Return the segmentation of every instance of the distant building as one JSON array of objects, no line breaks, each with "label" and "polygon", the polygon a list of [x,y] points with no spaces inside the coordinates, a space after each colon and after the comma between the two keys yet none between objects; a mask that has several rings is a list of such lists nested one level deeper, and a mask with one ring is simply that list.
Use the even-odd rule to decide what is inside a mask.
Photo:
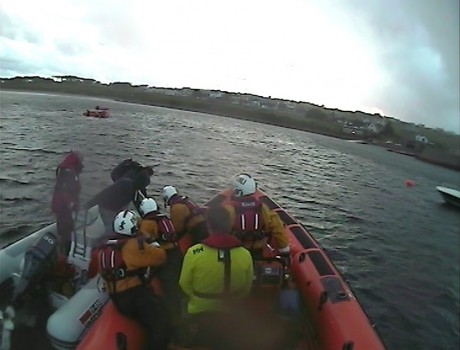
[{"label": "distant building", "polygon": [[415,141],[426,144],[428,143],[428,139],[424,136],[420,135],[417,135],[415,139],[417,140]]},{"label": "distant building", "polygon": [[368,130],[374,133],[376,133],[380,130],[379,129],[376,124],[372,123],[370,123],[367,127]]},{"label": "distant building", "polygon": [[212,98],[219,98],[223,96],[223,92],[219,91],[212,91],[209,93],[209,97]]},{"label": "distant building", "polygon": [[344,127],[343,130],[343,132],[349,134],[362,136],[363,135],[363,131],[361,129],[354,127]]}]

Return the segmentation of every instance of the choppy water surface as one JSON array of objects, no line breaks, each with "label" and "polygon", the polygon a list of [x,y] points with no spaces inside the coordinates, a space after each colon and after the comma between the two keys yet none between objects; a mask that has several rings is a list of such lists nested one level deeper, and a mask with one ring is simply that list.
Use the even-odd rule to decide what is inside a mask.
[{"label": "choppy water surface", "polygon": [[[149,190],[156,198],[164,185],[171,184],[201,204],[228,184],[230,175],[243,171],[253,174],[267,193],[303,223],[328,252],[350,283],[368,314],[375,321],[388,349],[457,349],[459,342],[459,269],[460,211],[446,206],[434,187],[438,185],[459,186],[460,173],[428,164],[369,145],[363,145],[293,130],[209,115],[81,97],[6,92],[1,91],[1,168],[0,173],[1,203],[0,245],[5,244],[35,230],[52,221],[49,203],[52,192],[55,166],[69,149],[79,149],[85,153],[85,167],[82,177],[84,199],[110,183],[109,171],[121,160],[130,157],[146,164],[155,165],[156,172]],[[110,106],[113,114],[108,120],[84,117],[81,112],[98,104]],[[404,181],[409,178],[415,181],[415,187],[404,187]]]}]

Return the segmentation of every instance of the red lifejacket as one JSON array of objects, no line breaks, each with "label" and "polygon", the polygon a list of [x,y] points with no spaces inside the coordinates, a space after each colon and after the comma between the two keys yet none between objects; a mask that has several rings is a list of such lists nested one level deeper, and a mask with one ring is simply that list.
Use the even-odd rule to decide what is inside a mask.
[{"label": "red lifejacket", "polygon": [[[133,237],[123,238],[114,237],[106,241],[102,246],[98,247],[98,262],[100,275],[108,282],[114,283],[127,277],[138,276],[144,283],[146,276],[146,274],[149,268],[140,268],[132,270],[127,270],[127,266],[122,255],[122,247]],[[137,241],[139,250],[144,250],[142,236],[137,236]]]},{"label": "red lifejacket", "polygon": [[204,215],[206,209],[197,205],[187,197],[185,196],[174,195],[170,200],[170,206],[171,206],[178,203],[186,205],[190,212],[190,213],[185,219],[184,226],[187,226],[188,222],[194,217],[198,216],[199,215]]},{"label": "red lifejacket", "polygon": [[177,242],[177,237],[175,229],[173,224],[171,220],[168,216],[164,214],[157,213],[153,215],[146,214],[148,215],[144,219],[152,220],[156,222],[158,230],[158,238],[157,236],[158,243],[162,243],[169,242],[173,243]]},{"label": "red lifejacket", "polygon": [[106,281],[111,282],[115,282],[130,276],[138,275],[139,271],[135,270],[131,271],[127,271],[127,267],[122,255],[121,250],[124,245],[127,241],[127,239],[111,239],[106,242],[105,245],[100,248],[99,257],[99,270],[101,275]]},{"label": "red lifejacket", "polygon": [[232,228],[232,230],[235,236],[243,240],[259,240],[266,236],[265,225],[262,213],[262,201],[256,198],[234,198],[232,204],[235,209],[235,219]]}]

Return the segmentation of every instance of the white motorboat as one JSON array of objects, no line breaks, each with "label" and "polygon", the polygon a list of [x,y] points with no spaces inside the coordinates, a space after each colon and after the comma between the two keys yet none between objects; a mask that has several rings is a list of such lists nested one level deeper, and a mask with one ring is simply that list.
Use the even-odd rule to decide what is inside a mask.
[{"label": "white motorboat", "polygon": [[436,188],[437,190],[442,196],[446,202],[452,205],[460,208],[460,191],[450,188],[441,186],[437,186]]}]

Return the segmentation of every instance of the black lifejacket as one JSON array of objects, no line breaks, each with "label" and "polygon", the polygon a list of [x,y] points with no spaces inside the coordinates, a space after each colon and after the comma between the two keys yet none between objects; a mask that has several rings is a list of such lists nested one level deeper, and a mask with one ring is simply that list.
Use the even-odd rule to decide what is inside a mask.
[{"label": "black lifejacket", "polygon": [[151,220],[155,221],[157,225],[158,231],[158,235],[157,240],[159,244],[168,242],[173,243],[177,242],[177,235],[173,224],[171,220],[168,216],[164,214],[157,213],[152,215],[147,214],[143,219]]},{"label": "black lifejacket", "polygon": [[263,218],[262,209],[262,201],[256,198],[234,198],[231,204],[232,204],[235,210],[235,219],[233,223],[232,230],[233,234],[238,238],[244,241],[249,240],[259,240],[266,237],[265,223]]},{"label": "black lifejacket", "polygon": [[134,179],[138,173],[144,169],[144,167],[139,163],[130,159],[126,159],[120,163],[113,169],[111,173],[111,177],[114,182],[118,180],[123,177],[128,177]]},{"label": "black lifejacket", "polygon": [[204,215],[207,209],[199,206],[188,198],[189,197],[176,195],[172,197],[171,198],[169,204],[171,206],[178,203],[186,205],[190,212],[190,213],[185,219],[184,223],[184,227],[187,227],[188,224],[191,219],[199,215]]}]

